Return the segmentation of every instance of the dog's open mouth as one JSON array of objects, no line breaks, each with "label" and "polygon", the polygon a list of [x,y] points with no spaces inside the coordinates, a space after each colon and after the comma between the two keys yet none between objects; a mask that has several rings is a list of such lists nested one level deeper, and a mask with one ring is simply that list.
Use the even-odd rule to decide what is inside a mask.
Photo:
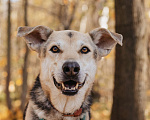
[{"label": "dog's open mouth", "polygon": [[61,90],[63,94],[72,96],[76,94],[80,88],[82,88],[85,82],[85,79],[83,83],[79,83],[75,81],[71,80],[61,83],[58,83],[54,77],[53,76],[54,83],[57,88]]}]

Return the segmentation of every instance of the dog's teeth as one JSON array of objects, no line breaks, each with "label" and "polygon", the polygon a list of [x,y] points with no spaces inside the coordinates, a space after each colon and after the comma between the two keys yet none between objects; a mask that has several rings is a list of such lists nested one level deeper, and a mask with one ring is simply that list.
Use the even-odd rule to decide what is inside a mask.
[{"label": "dog's teeth", "polygon": [[69,90],[69,87],[67,87],[66,90]]},{"label": "dog's teeth", "polygon": [[75,87],[77,90],[78,88],[78,82]]},{"label": "dog's teeth", "polygon": [[75,90],[75,87],[73,87],[72,90]]},{"label": "dog's teeth", "polygon": [[63,90],[65,88],[64,84],[62,83]]},{"label": "dog's teeth", "polygon": [[69,90],[69,87],[64,87],[64,90]]}]

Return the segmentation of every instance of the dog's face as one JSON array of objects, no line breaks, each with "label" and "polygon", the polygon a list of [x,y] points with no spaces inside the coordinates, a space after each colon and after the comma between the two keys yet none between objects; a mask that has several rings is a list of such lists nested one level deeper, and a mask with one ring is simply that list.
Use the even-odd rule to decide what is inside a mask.
[{"label": "dog's face", "polygon": [[110,53],[111,49],[118,43],[122,46],[122,36],[119,34],[111,32],[105,29],[101,29],[99,28],[95,29],[89,33],[85,34],[75,31],[70,30],[62,31],[54,31],[47,27],[43,26],[39,26],[35,27],[20,27],[18,31],[18,36],[25,37],[26,42],[30,49],[34,50],[34,51],[38,52],[41,63],[40,77],[43,90],[48,95],[50,95],[50,98],[53,104],[55,104],[56,99],[61,99],[61,97],[67,96],[74,99],[83,101],[85,97],[89,94],[93,84],[96,71],[96,64],[98,60],[102,57]]},{"label": "dog's face", "polygon": [[[48,86],[51,88],[54,87],[61,93],[65,95],[69,95],[72,96],[77,94],[87,81],[87,77],[91,78],[95,75],[96,67],[96,55],[95,57],[96,52],[96,48],[89,36],[75,31],[54,31],[50,36],[46,43],[45,44],[44,48],[43,48],[45,52],[44,54],[42,50],[43,55],[41,55],[41,75],[45,77],[47,77],[43,79],[49,78],[49,84],[52,86]],[[90,82],[89,80],[89,84],[92,84],[93,80],[92,78]],[[46,72],[42,73],[47,69],[47,74]]]}]

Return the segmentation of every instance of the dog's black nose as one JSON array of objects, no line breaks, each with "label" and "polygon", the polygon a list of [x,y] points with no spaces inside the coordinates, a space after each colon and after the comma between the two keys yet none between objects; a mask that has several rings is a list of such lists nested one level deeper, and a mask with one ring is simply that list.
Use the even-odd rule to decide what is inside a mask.
[{"label": "dog's black nose", "polygon": [[74,76],[78,74],[80,70],[80,67],[78,63],[76,62],[65,62],[62,67],[64,73],[68,76]]}]

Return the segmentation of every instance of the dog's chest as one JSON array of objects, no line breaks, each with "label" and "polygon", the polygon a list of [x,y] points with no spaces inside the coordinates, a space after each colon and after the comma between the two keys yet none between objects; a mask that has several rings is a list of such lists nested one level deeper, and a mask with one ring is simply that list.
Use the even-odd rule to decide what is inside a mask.
[{"label": "dog's chest", "polygon": [[[53,114],[51,112],[49,115],[45,115],[45,114],[39,114],[41,117],[39,118],[39,120],[87,120],[85,119],[86,118],[85,115],[79,116],[79,117],[64,117],[61,115],[59,113],[57,114],[57,113]],[[42,117],[43,116],[43,117]]]},{"label": "dog's chest", "polygon": [[86,120],[86,115],[84,112],[81,116],[75,117],[65,117],[60,113],[54,110],[51,110],[51,112],[49,114],[41,110],[37,109],[36,111],[35,109],[35,115],[36,113],[39,119],[40,120]]},{"label": "dog's chest", "polygon": [[33,115],[34,115],[33,119],[36,120],[87,120],[85,118],[86,114],[84,113],[77,117],[71,117],[67,116],[69,117],[64,117],[61,113],[56,110],[52,108],[51,109],[50,111],[43,110],[40,108],[38,108],[38,106],[34,104],[33,106],[32,104],[33,110]]}]

